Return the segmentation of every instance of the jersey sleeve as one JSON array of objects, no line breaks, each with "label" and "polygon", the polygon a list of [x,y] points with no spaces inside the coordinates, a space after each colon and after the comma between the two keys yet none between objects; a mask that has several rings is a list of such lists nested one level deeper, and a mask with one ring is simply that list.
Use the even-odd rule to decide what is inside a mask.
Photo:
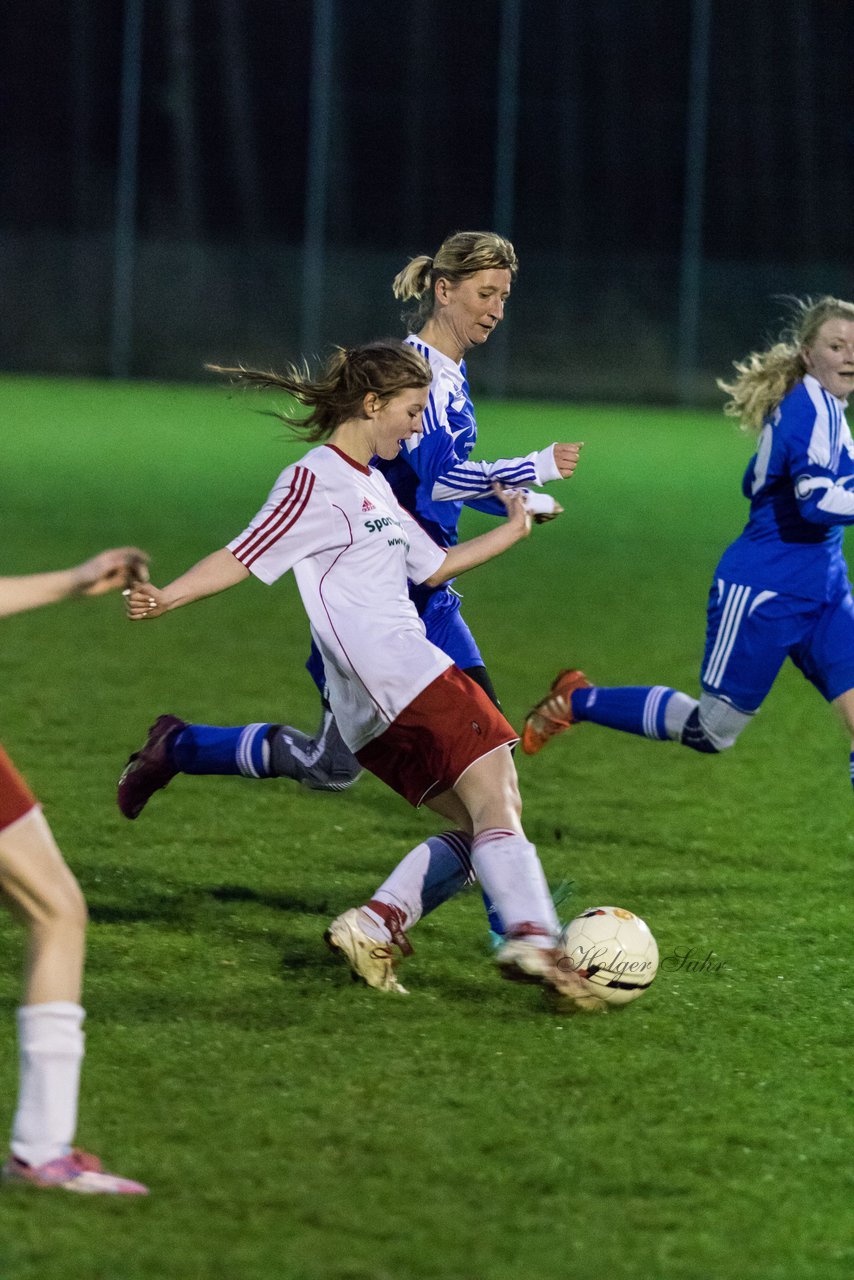
[{"label": "jersey sleeve", "polygon": [[470,499],[492,498],[491,487],[496,480],[506,487],[516,488],[544,483],[545,479],[559,478],[550,474],[554,467],[550,450],[536,451],[522,457],[485,461],[473,461],[460,456],[457,440],[469,434],[472,446],[475,433],[473,423],[455,431],[449,415],[451,395],[446,385],[440,379],[431,390],[424,415],[424,428],[420,437],[414,437],[406,442],[404,455],[433,501],[464,501]]},{"label": "jersey sleeve", "polygon": [[829,526],[854,524],[854,476],[839,477],[827,469],[809,465],[800,470],[795,480],[795,494],[801,516],[812,523]]},{"label": "jersey sleeve", "polygon": [[506,487],[516,488],[539,484],[536,465],[538,455],[536,451],[523,457],[491,461],[462,459],[456,455],[452,438],[449,433],[433,433],[420,441],[406,442],[410,445],[407,455],[408,460],[423,482],[429,483],[431,499],[435,501],[462,501],[492,497],[491,488],[495,481]]},{"label": "jersey sleeve", "polygon": [[[550,516],[555,514],[557,504],[555,499],[552,495],[544,493],[536,493],[526,488],[519,490],[524,498],[525,509],[534,516],[542,515]],[[506,517],[507,509],[500,499],[492,495],[490,498],[466,501],[465,505],[470,508],[487,514]]]},{"label": "jersey sleeve", "polygon": [[300,561],[318,552],[329,544],[330,511],[328,503],[314,472],[298,464],[286,469],[280,476],[263,506],[244,531],[226,545],[232,554],[256,577],[269,586]]},{"label": "jersey sleeve", "polygon": [[820,399],[800,403],[796,412],[782,419],[787,429],[787,459],[800,515],[810,523],[826,526],[854,524],[854,462],[844,444],[851,439],[841,409],[831,397],[823,395]]}]

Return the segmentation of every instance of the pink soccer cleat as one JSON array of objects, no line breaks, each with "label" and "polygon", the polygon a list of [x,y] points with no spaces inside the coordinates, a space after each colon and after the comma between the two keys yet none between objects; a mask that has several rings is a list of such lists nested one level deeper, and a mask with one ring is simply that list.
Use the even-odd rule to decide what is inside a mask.
[{"label": "pink soccer cleat", "polygon": [[148,1195],[148,1188],[141,1183],[104,1171],[100,1160],[94,1155],[75,1149],[69,1155],[49,1161],[39,1166],[32,1166],[11,1154],[2,1170],[2,1178],[7,1183],[33,1186],[39,1188],[58,1188],[81,1194]]}]

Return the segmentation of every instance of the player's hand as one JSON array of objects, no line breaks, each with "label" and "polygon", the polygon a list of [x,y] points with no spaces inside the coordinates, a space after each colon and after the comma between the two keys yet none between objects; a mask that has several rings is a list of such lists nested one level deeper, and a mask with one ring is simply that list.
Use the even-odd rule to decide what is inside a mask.
[{"label": "player's hand", "polygon": [[158,617],[167,611],[168,607],[164,601],[165,592],[146,581],[137,582],[124,592],[126,613],[129,620],[134,621],[146,620]]},{"label": "player's hand", "polygon": [[73,569],[74,582],[73,593],[88,596],[98,596],[113,590],[127,588],[135,582],[148,580],[148,554],[136,547],[125,547],[105,550]]},{"label": "player's hand", "polygon": [[495,481],[492,486],[493,492],[505,506],[507,513],[507,524],[519,538],[526,537],[531,531],[532,517],[525,506],[525,493],[520,490],[505,488]]},{"label": "player's hand", "polygon": [[553,456],[555,465],[559,471],[562,478],[567,478],[573,474],[578,464],[581,449],[584,447],[583,442],[575,442],[573,443],[556,443],[553,447]]}]

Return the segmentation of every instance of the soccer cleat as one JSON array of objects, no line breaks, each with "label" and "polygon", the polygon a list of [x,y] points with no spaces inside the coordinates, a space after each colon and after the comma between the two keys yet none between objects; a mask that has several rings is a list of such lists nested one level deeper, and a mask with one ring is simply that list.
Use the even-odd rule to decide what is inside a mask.
[{"label": "soccer cleat", "polygon": [[407,994],[406,989],[397,981],[394,970],[396,947],[391,943],[381,942],[371,937],[362,930],[358,908],[352,908],[336,918],[324,932],[324,940],[331,951],[342,956],[350,966],[353,979],[379,990]]},{"label": "soccer cleat", "polygon": [[187,727],[187,722],[171,715],[161,715],[151,727],[146,742],[140,750],[131,755],[119,780],[117,792],[118,807],[125,817],[132,820],[137,818],[154,792],[167,786],[178,771],[172,761],[170,745],[179,732]]},{"label": "soccer cleat", "polygon": [[57,1188],[81,1194],[138,1195],[148,1195],[148,1188],[141,1183],[104,1171],[98,1158],[88,1153],[75,1149],[69,1155],[51,1160],[39,1166],[32,1166],[11,1154],[2,1170],[2,1178],[7,1183],[33,1186],[39,1188]]},{"label": "soccer cleat", "polygon": [[553,971],[545,981],[553,1000],[553,1008],[556,1013],[571,1013],[579,1011],[587,1013],[603,1013],[608,1011],[608,1005],[591,992],[591,987],[582,976],[571,967],[567,967],[565,954],[561,952],[557,956]]},{"label": "soccer cleat", "polygon": [[553,947],[543,948],[519,937],[509,939],[496,951],[495,959],[502,977],[518,982],[542,984],[553,997],[555,1013],[568,1013],[577,1011],[592,1012],[605,1011],[606,1007],[602,1001],[591,995],[583,978],[574,970],[561,965],[562,951]]},{"label": "soccer cleat", "polygon": [[495,960],[501,976],[512,981],[528,983],[539,983],[549,980],[555,966],[556,950],[552,947],[541,947],[520,937],[506,939],[495,952]]},{"label": "soccer cleat", "polygon": [[560,671],[553,682],[547,695],[526,716],[522,737],[522,748],[525,753],[531,755],[537,754],[552,737],[569,729],[574,722],[572,714],[571,695],[576,689],[591,688],[590,683],[582,671],[574,669]]}]

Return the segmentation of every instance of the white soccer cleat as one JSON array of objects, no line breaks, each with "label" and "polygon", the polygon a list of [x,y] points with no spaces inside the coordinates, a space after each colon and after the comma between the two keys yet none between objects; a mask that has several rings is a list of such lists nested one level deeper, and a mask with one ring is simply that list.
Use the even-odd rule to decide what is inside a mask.
[{"label": "white soccer cleat", "polygon": [[381,942],[369,936],[362,928],[359,909],[354,907],[336,918],[324,932],[324,940],[331,951],[342,956],[350,966],[353,979],[379,990],[408,994],[407,990],[397,981],[394,969],[397,948],[390,942]]},{"label": "white soccer cleat", "polygon": [[510,938],[496,952],[495,959],[502,976],[511,980],[528,983],[540,983],[558,997],[557,1012],[596,1012],[605,1011],[606,1006],[592,994],[585,980],[575,971],[559,964],[565,954],[556,947],[541,947],[522,938]]},{"label": "white soccer cleat", "polygon": [[550,976],[555,968],[555,949],[551,947],[542,947],[521,938],[512,938],[503,942],[495,954],[495,961],[502,977],[518,982],[537,983],[550,980]]},{"label": "white soccer cleat", "polygon": [[603,1013],[608,1011],[608,1005],[595,995],[590,985],[579,973],[565,968],[562,963],[563,953],[559,952],[553,971],[547,982],[556,998],[555,1011],[559,1013],[580,1011],[587,1013]]}]

